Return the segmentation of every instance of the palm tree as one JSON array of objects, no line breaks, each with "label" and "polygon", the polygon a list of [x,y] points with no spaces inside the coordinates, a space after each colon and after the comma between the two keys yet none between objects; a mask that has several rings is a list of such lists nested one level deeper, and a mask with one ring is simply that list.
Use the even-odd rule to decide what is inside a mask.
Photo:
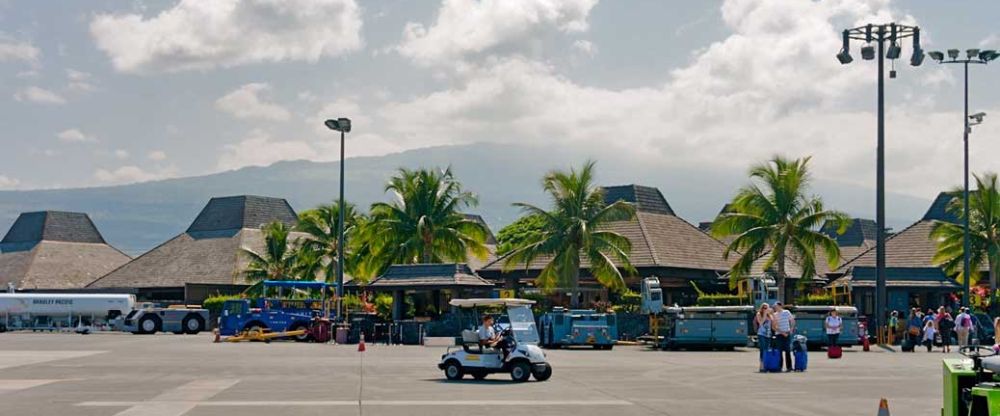
[{"label": "palm tree", "polygon": [[[313,266],[316,270],[311,275],[320,274],[328,282],[336,279],[337,268],[340,262],[338,257],[340,204],[336,202],[328,205],[321,205],[313,209],[301,213],[296,229],[309,235],[302,242],[300,249],[300,262],[305,266]],[[345,271],[350,271],[355,263],[352,259],[352,242],[356,233],[356,227],[363,215],[357,212],[354,205],[347,203],[344,208],[345,224],[344,228],[345,238]],[[317,261],[310,265],[309,261]]]},{"label": "palm tree", "polygon": [[262,229],[264,237],[264,251],[259,253],[246,248],[241,248],[241,253],[249,258],[249,263],[243,273],[247,280],[255,283],[248,291],[256,290],[263,280],[294,280],[297,266],[296,251],[289,239],[290,227],[282,222],[275,221],[266,225]]},{"label": "palm tree", "polygon": [[385,187],[385,191],[393,194],[395,200],[391,203],[374,203],[371,207],[371,220],[364,230],[362,239],[370,244],[369,269],[381,269],[391,264],[436,263],[448,261],[455,262],[466,262],[469,253],[483,259],[489,254],[485,242],[489,233],[484,225],[468,218],[459,211],[465,208],[475,206],[478,201],[472,193],[465,191],[449,169],[442,171],[421,169],[413,170],[401,168]]},{"label": "palm tree", "polygon": [[730,273],[732,282],[747,278],[753,265],[759,259],[767,255],[764,270],[775,270],[779,299],[786,301],[786,263],[790,255],[801,268],[805,280],[815,274],[818,249],[823,252],[830,268],[836,267],[840,257],[839,247],[836,241],[818,230],[827,222],[837,225],[837,233],[843,233],[849,225],[849,217],[841,212],[826,210],[820,198],[806,195],[810,179],[808,164],[810,157],[792,160],[777,156],[767,162],[753,166],[750,171],[751,183],[740,189],[726,210],[711,225],[711,234],[717,238],[735,236],[723,252],[726,259],[735,252],[741,257],[733,264]]},{"label": "palm tree", "polygon": [[620,268],[630,272],[635,272],[629,260],[631,244],[628,238],[605,228],[609,223],[633,219],[635,215],[635,209],[631,204],[621,201],[606,205],[603,189],[593,184],[594,161],[587,161],[579,172],[572,168],[570,172],[552,171],[544,177],[543,188],[551,197],[554,209],[550,211],[528,204],[522,203],[514,204],[522,209],[526,215],[535,217],[540,224],[539,232],[528,234],[523,242],[512,250],[505,260],[504,269],[508,271],[522,264],[526,266],[543,257],[550,259],[537,278],[536,283],[543,288],[572,287],[571,307],[579,307],[579,283],[581,259],[587,260],[590,274],[601,284],[612,289],[620,289],[626,287]]},{"label": "palm tree", "polygon": [[[1000,264],[1000,193],[997,174],[987,173],[981,177],[974,174],[977,190],[969,194],[970,266],[970,271],[963,271],[964,255],[964,225],[936,220],[930,234],[931,238],[937,240],[937,250],[932,261],[943,268],[948,275],[959,275],[960,279],[970,279],[971,284],[979,280],[979,274],[970,272],[980,270],[984,264],[988,266],[989,274],[991,308],[995,308],[994,300],[997,287],[997,268]],[[962,198],[954,198],[946,209],[960,219],[964,219],[964,202]],[[960,195],[964,191],[960,188],[953,192]]]}]

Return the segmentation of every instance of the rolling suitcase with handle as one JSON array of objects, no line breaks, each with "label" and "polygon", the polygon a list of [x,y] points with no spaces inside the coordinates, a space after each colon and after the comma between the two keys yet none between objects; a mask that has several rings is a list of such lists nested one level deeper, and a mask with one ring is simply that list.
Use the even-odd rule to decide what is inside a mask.
[{"label": "rolling suitcase with handle", "polygon": [[838,359],[842,357],[842,347],[838,345],[833,345],[829,347],[828,346],[827,354],[829,359]]}]

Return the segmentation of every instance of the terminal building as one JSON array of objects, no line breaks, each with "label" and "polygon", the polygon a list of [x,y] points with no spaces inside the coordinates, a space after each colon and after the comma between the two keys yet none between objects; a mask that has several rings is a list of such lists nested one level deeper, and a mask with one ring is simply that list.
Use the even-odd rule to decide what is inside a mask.
[{"label": "terminal building", "polygon": [[[117,291],[125,290],[134,292],[140,300],[200,304],[206,297],[216,294],[232,294],[241,292],[250,285],[243,273],[249,262],[248,257],[241,254],[241,248],[260,253],[264,250],[263,226],[276,220],[295,227],[298,216],[285,199],[270,197],[243,195],[212,198],[200,212],[185,232],[167,241],[87,285],[87,288]],[[303,235],[293,232],[289,242]]]},{"label": "terminal building", "polygon": [[18,290],[56,290],[79,289],[101,276],[130,261],[130,257],[107,243],[87,214],[83,213],[55,211],[21,213],[0,242],[0,286],[5,290],[12,287]]}]

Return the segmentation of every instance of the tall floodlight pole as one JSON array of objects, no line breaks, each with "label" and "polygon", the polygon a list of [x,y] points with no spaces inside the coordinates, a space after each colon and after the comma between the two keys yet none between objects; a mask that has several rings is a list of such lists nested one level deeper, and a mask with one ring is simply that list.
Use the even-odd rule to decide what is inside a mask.
[{"label": "tall floodlight pole", "polygon": [[345,133],[352,131],[350,119],[344,118],[326,120],[325,125],[332,130],[339,131],[341,140],[340,153],[339,203],[338,235],[337,258],[337,271],[336,284],[337,306],[336,305],[338,319],[343,316],[341,312],[342,301],[344,294],[344,275],[345,211],[344,188],[345,179],[344,176],[345,169],[344,165],[345,159]]},{"label": "tall floodlight pole", "polygon": [[[849,52],[850,40],[864,41],[865,45],[860,49],[863,60],[873,60],[877,56],[872,42],[877,43],[878,72],[877,77],[877,144],[876,219],[877,230],[876,243],[876,274],[875,313],[870,325],[879,328],[886,318],[887,302],[885,268],[885,246],[886,234],[885,211],[884,150],[884,59],[897,60],[901,55],[900,39],[913,37],[913,52],[910,62],[912,66],[919,66],[925,57],[920,44],[920,28],[893,23],[875,25],[871,24],[842,31],[842,49],[836,56],[841,64],[847,64],[854,61]],[[894,68],[890,72],[890,78],[896,78],[896,72]]]},{"label": "tall floodlight pole", "polygon": [[991,50],[967,49],[965,59],[959,59],[960,50],[954,49],[947,50],[948,59],[945,59],[945,54],[939,51],[932,51],[927,54],[932,58],[942,64],[962,64],[964,68],[964,106],[963,129],[964,160],[963,189],[963,226],[964,230],[963,241],[963,287],[964,291],[963,302],[964,306],[970,306],[970,281],[973,273],[970,269],[970,241],[969,218],[969,178],[970,174],[969,151],[969,136],[971,132],[971,126],[980,124],[985,116],[985,113],[979,113],[969,116],[969,64],[986,64],[1000,56],[997,51]]}]

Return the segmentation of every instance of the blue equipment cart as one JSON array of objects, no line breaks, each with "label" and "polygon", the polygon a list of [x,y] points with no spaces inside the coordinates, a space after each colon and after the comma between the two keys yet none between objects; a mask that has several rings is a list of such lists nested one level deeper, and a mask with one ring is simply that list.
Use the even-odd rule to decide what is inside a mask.
[{"label": "blue equipment cart", "polygon": [[747,346],[752,326],[751,321],[754,311],[753,306],[745,306],[687,307],[665,307],[666,327],[661,346],[664,349],[674,349],[687,346],[692,347],[729,348]]},{"label": "blue equipment cart", "polygon": [[548,348],[555,348],[573,346],[591,346],[596,349],[612,349],[618,337],[617,318],[614,313],[599,313],[592,309],[584,310],[555,307],[552,311],[544,314],[541,318],[541,346]]},{"label": "blue equipment cart", "polygon": [[831,310],[836,310],[842,319],[842,331],[838,338],[837,344],[846,347],[858,345],[859,337],[858,313],[856,308],[851,306],[791,306],[790,310],[794,315],[796,323],[795,334],[807,337],[809,347],[815,348],[827,345],[827,339],[824,327],[824,322]]}]

